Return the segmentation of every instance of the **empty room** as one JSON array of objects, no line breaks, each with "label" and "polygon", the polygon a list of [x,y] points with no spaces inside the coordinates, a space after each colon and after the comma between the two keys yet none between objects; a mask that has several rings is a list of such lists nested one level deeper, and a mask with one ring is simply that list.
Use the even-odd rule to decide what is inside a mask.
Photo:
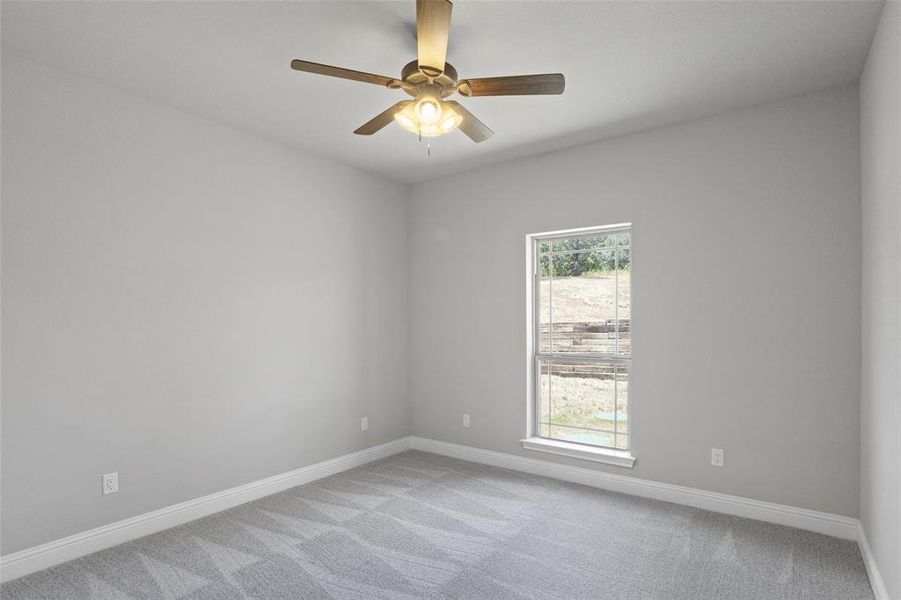
[{"label": "empty room", "polygon": [[0,0],[0,597],[4,600],[901,600],[901,0],[517,1]]}]

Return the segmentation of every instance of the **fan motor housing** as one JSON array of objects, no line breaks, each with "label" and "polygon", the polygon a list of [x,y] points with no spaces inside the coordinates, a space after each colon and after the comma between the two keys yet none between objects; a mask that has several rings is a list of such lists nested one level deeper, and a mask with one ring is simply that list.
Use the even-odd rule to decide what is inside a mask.
[{"label": "fan motor housing", "polygon": [[445,97],[453,94],[456,90],[458,73],[455,68],[449,63],[445,63],[444,73],[431,78],[421,72],[419,68],[418,61],[414,60],[404,66],[401,73],[402,87],[410,96],[416,97],[417,95],[419,86],[430,82],[441,89],[441,96]]}]

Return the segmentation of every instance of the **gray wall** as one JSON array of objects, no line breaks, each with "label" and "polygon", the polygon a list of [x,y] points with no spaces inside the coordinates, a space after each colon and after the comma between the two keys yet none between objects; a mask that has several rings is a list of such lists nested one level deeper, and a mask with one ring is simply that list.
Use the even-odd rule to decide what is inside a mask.
[{"label": "gray wall", "polygon": [[[117,91],[5,55],[3,59],[2,262],[2,553],[6,553],[406,435],[419,435],[519,454],[525,419],[524,235],[533,232],[629,221],[634,222],[634,364],[632,384],[635,470],[598,469],[849,515],[858,515],[859,420],[860,196],[857,89],[840,88],[442,179],[408,189],[336,163],[321,160]],[[118,470],[122,492],[101,497],[100,474]],[[711,446],[726,448],[726,469],[709,467]],[[460,413],[472,413],[472,429],[460,427]],[[361,415],[370,417],[370,431],[359,432]]]},{"label": "gray wall", "polygon": [[[406,188],[335,163],[317,159],[213,123],[4,55],[2,95],[2,327],[2,553],[6,553],[410,434],[406,392]],[[101,497],[101,473],[119,471],[121,493]],[[359,418],[369,416],[370,430],[360,433]]]},{"label": "gray wall", "polygon": [[886,2],[861,83],[861,162],[863,247],[862,266],[862,426],[861,516],[866,533],[891,598],[901,598],[901,113],[901,2]]},{"label": "gray wall", "polygon": [[[777,102],[424,183],[413,189],[410,208],[410,384],[414,434],[493,450],[554,459],[521,450],[518,442],[526,433],[526,340],[524,236],[529,233],[630,221],[634,224],[632,417],[635,470],[598,466],[613,472],[852,516],[858,515],[859,421],[860,199],[857,88],[847,87]],[[725,448],[726,468],[709,466],[710,447]],[[462,412],[472,414],[472,429],[461,428]]]}]

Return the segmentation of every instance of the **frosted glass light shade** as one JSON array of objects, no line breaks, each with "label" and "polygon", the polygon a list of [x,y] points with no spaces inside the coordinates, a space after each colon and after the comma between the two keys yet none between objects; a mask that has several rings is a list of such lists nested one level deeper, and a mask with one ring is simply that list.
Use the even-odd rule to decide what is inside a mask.
[{"label": "frosted glass light shade", "polygon": [[425,112],[429,115],[429,122],[422,118],[423,111],[422,106],[426,103],[435,103],[431,100],[416,102],[410,102],[394,115],[395,120],[405,129],[412,133],[426,137],[437,137],[447,134],[459,127],[462,117],[448,104],[438,101],[438,110],[429,107]]}]

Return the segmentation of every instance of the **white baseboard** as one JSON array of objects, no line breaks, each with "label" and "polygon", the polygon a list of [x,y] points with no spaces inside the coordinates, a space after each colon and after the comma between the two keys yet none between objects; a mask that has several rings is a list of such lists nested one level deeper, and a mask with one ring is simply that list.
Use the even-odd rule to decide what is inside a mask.
[{"label": "white baseboard", "polygon": [[883,580],[874,555],[868,541],[865,530],[862,523],[858,523],[858,542],[863,560],[870,582],[874,594],[875,600],[890,600],[888,593]]},{"label": "white baseboard", "polygon": [[563,480],[622,493],[696,507],[703,509],[802,529],[850,540],[858,539],[858,519],[849,517],[686,487],[557,463],[418,437],[412,437],[412,448],[461,459]]},{"label": "white baseboard", "polygon": [[409,449],[411,445],[410,437],[397,440],[348,454],[288,472],[167,507],[0,557],[0,581],[7,581],[129,541],[179,525],[269,495],[323,478]]},{"label": "white baseboard", "polygon": [[859,519],[790,506],[620,475],[462,445],[413,436],[411,439],[411,448],[455,458],[563,480],[617,492],[690,506],[712,511],[798,528],[845,539],[857,541],[869,579],[876,600],[890,600],[874,556],[868,542],[865,531]]},{"label": "white baseboard", "polygon": [[407,437],[261,480],[181,503],[0,557],[0,581],[7,581],[218,512],[287,489],[323,478],[411,448],[460,459],[563,480],[617,492],[686,505],[722,513],[790,526],[846,539],[857,540],[876,600],[890,600],[859,519],[626,476],[418,437]]}]

